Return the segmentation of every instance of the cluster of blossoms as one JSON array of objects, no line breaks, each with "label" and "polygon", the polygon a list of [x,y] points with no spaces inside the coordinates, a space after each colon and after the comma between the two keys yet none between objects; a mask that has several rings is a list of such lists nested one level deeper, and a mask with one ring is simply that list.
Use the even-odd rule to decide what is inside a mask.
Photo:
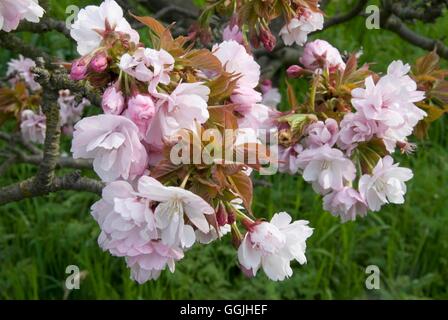
[{"label": "cluster of blossoms", "polygon": [[8,32],[15,30],[18,26],[21,20],[25,20],[34,23],[38,23],[42,17],[44,13],[44,9],[39,5],[38,0],[2,0],[0,3],[0,31],[2,30]]},{"label": "cluster of blossoms", "polygon": [[[74,158],[93,159],[93,169],[105,184],[101,199],[91,207],[92,215],[101,228],[98,244],[112,255],[124,258],[131,271],[131,277],[140,283],[158,278],[164,269],[174,272],[176,264],[194,244],[208,244],[230,233],[240,267],[247,276],[255,276],[260,268],[275,282],[292,276],[291,262],[306,263],[306,242],[313,232],[305,220],[293,221],[287,212],[275,213],[269,222],[255,217],[252,208],[253,187],[250,176],[253,170],[262,173],[265,165],[274,162],[281,172],[302,175],[323,198],[323,207],[346,222],[380,209],[386,203],[403,204],[407,181],[414,175],[410,169],[400,167],[392,158],[393,152],[411,153],[416,146],[408,141],[412,133],[422,137],[430,122],[443,115],[447,72],[438,69],[435,52],[420,59],[413,70],[401,61],[392,62],[383,76],[370,71],[368,65],[358,67],[356,54],[344,59],[336,48],[321,39],[307,43],[298,64],[289,67],[287,73],[290,78],[310,79],[310,90],[304,102],[298,103],[292,86],[287,82],[290,111],[277,110],[282,97],[269,79],[260,81],[260,67],[251,54],[249,42],[256,47],[261,43],[270,51],[275,47],[275,39],[269,28],[270,22],[282,14],[287,24],[279,32],[286,45],[306,43],[308,34],[323,27],[323,17],[316,0],[220,1],[206,9],[200,19],[200,28],[204,28],[213,11],[230,14],[233,18],[223,32],[223,41],[207,49],[194,49],[195,36],[203,36],[201,29],[193,30],[189,36],[174,38],[169,29],[151,17],[134,17],[149,28],[151,46],[145,45],[126,19],[120,6],[114,0],[105,0],[101,5],[82,8],[71,28],[71,36],[76,42],[80,58],[72,63],[70,76],[73,81],[87,81],[102,94],[101,113],[82,118],[83,109],[90,101],[80,100],[68,90],[59,91],[60,124],[64,132],[73,135],[71,151]],[[9,63],[7,72],[10,88],[0,88],[0,97],[15,97],[0,100],[0,109],[20,119],[22,135],[26,140],[42,144],[45,139],[46,119],[39,106],[42,89],[33,77],[35,61],[21,57]],[[36,0],[5,0],[0,3],[0,29],[8,31],[16,28],[20,20],[38,21],[43,13]]]},{"label": "cluster of blossoms", "polygon": [[[20,97],[10,108],[13,112],[17,113],[20,121],[20,127],[23,138],[27,141],[42,144],[44,143],[46,130],[46,118],[40,107],[40,97],[42,89],[40,85],[35,80],[32,72],[32,68],[36,67],[36,62],[20,55],[17,59],[12,59],[8,62],[7,77],[9,84],[12,89],[8,89],[8,93]],[[71,94],[70,90],[60,90],[57,102],[60,110],[60,125],[63,132],[68,135],[72,134],[74,124],[81,119],[85,107],[91,103],[85,97],[78,102],[75,96]]]},{"label": "cluster of blossoms", "polygon": [[412,152],[415,146],[408,141],[416,126],[428,114],[415,104],[425,99],[425,93],[418,90],[416,81],[409,76],[410,66],[398,61],[391,62],[386,75],[380,76],[368,70],[367,65],[357,69],[354,55],[345,64],[338,50],[323,40],[316,40],[307,44],[300,60],[301,66],[295,65],[288,68],[288,76],[293,77],[312,77],[310,100],[290,111],[278,115],[280,171],[292,174],[301,173],[305,181],[312,184],[314,190],[323,196],[324,209],[340,217],[342,221],[355,220],[357,216],[365,216],[368,210],[377,211],[386,203],[403,204],[406,191],[405,183],[413,177],[412,170],[395,165],[391,156],[397,148],[406,153]]},{"label": "cluster of blossoms", "polygon": [[215,13],[223,15],[231,16],[230,22],[225,28],[223,34],[225,39],[231,39],[236,41],[241,44],[248,45],[249,43],[257,49],[262,44],[266,50],[271,51],[276,47],[276,38],[270,28],[271,22],[281,16],[286,23],[280,30],[279,35],[282,39],[285,45],[290,46],[294,43],[302,47],[307,41],[308,35],[313,32],[318,30],[322,30],[324,21],[323,13],[319,9],[318,0],[285,0],[263,1],[252,1],[248,0],[238,1],[226,1],[214,0],[203,12],[199,20],[199,26],[195,26],[192,32],[193,34],[209,40],[212,36],[204,37],[204,34],[210,33],[208,25],[210,17]]},{"label": "cluster of blossoms", "polygon": [[[280,100],[279,93],[268,80],[260,84],[260,67],[242,44],[231,39],[213,46],[212,50],[194,49],[187,45],[190,39],[183,37],[173,38],[168,29],[151,17],[135,17],[150,28],[153,47],[147,47],[139,42],[138,34],[123,17],[123,11],[114,0],[106,0],[99,6],[89,6],[81,10],[71,29],[71,34],[78,44],[78,51],[82,56],[72,64],[71,73],[72,80],[87,80],[103,92],[101,114],[84,118],[76,123],[72,146],[73,158],[92,159],[95,172],[106,183],[101,200],[92,206],[92,214],[100,226],[99,245],[113,255],[125,258],[133,279],[141,283],[158,278],[162,270],[167,268],[173,273],[176,264],[195,243],[207,244],[230,233],[237,248],[240,266],[246,274],[255,275],[260,266],[272,280],[282,280],[292,275],[291,260],[305,263],[306,239],[313,233],[306,220],[293,222],[287,213],[275,214],[270,222],[254,219],[251,212],[252,184],[249,175],[252,170],[260,170],[262,160],[269,158],[254,130],[266,127],[271,113]],[[194,149],[206,145],[204,133],[211,129],[220,132],[231,129],[235,135],[229,140],[234,154],[241,153],[248,157],[252,145],[256,145],[255,162],[224,159],[219,152],[209,154],[211,161],[187,162],[176,164],[172,160],[173,149],[181,142]],[[182,149],[182,157],[190,158],[189,152]]]}]

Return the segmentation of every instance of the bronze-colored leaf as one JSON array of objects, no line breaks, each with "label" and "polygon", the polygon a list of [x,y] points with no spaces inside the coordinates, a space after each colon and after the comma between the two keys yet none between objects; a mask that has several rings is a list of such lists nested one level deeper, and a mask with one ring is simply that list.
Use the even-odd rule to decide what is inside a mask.
[{"label": "bronze-colored leaf", "polygon": [[167,29],[162,23],[155,19],[149,16],[137,16],[132,14],[130,15],[143,24],[147,26],[160,38],[161,38],[164,33]]},{"label": "bronze-colored leaf", "polygon": [[191,51],[185,55],[182,59],[182,63],[185,65],[201,70],[215,72],[219,74],[223,71],[222,65],[219,59],[215,56],[207,49],[200,49]]},{"label": "bronze-colored leaf", "polygon": [[253,196],[253,188],[252,181],[248,175],[247,176],[244,172],[240,172],[227,178],[232,186],[233,191],[242,199],[244,206],[250,213],[251,211],[252,202]]}]

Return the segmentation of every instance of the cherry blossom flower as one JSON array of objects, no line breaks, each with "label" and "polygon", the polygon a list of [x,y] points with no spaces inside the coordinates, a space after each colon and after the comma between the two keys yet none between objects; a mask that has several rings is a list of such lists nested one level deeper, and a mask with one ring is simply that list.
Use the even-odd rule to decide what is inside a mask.
[{"label": "cherry blossom flower", "polygon": [[175,262],[181,260],[184,256],[182,249],[167,246],[159,241],[152,241],[145,246],[145,253],[137,256],[126,257],[126,261],[129,268],[131,268],[131,278],[141,284],[142,284],[149,280],[156,280],[160,275],[162,271],[166,269],[167,266],[172,274],[175,270]]},{"label": "cherry blossom flower", "polygon": [[306,149],[298,155],[298,162],[299,168],[304,170],[303,175],[304,180],[310,182],[315,182],[325,191],[330,189],[339,190],[344,186],[344,182],[350,182],[354,180],[356,173],[355,167],[351,160],[345,157],[341,150],[332,148],[327,145],[322,145],[324,146],[314,149]]},{"label": "cherry blossom flower", "polygon": [[131,185],[125,181],[115,181],[105,186],[102,192],[102,199],[95,203],[92,207],[92,215],[99,225],[102,230],[98,239],[98,243],[103,250],[107,250],[113,255],[122,257],[127,256],[137,256],[143,254],[148,253],[148,243],[152,240],[158,238],[158,233],[156,227],[154,214],[150,208],[149,200],[143,197],[138,197],[137,193]]},{"label": "cherry blossom flower", "polygon": [[380,130],[376,121],[366,119],[362,113],[347,113],[342,120],[340,124],[341,130],[340,128],[339,139],[338,144],[342,149],[347,150],[348,154],[356,147],[358,143],[368,141],[372,139],[375,134],[379,134]]},{"label": "cherry blossom flower", "polygon": [[77,42],[77,50],[80,55],[86,55],[99,48],[106,34],[113,31],[128,35],[131,42],[138,44],[139,42],[139,36],[138,32],[134,30],[123,16],[123,11],[119,5],[113,0],[106,0],[98,6],[90,5],[80,10],[74,23],[72,24],[70,33],[72,38]]},{"label": "cherry blossom flower", "polygon": [[281,29],[279,34],[282,38],[285,45],[289,46],[295,43],[301,46],[306,43],[308,34],[314,31],[323,29],[323,25],[324,19],[321,13],[314,12],[306,8],[301,15],[292,19]]},{"label": "cherry blossom flower", "polygon": [[278,152],[279,172],[283,173],[294,174],[298,173],[299,167],[298,155],[303,151],[303,146],[300,144],[296,144],[288,147],[278,146]]},{"label": "cherry blossom flower", "polygon": [[407,74],[410,69],[409,65],[405,65],[400,61],[394,61],[389,66],[387,75],[382,77],[375,85],[372,77],[368,77],[365,81],[365,88],[357,88],[352,91],[352,103],[356,110],[364,115],[366,119],[377,121],[381,132],[377,135],[383,139],[389,152],[393,152],[397,142],[402,142],[406,141],[406,137],[413,133],[413,129],[418,122],[426,116],[426,113],[415,105],[414,103],[424,99],[424,92],[418,91],[416,83]]},{"label": "cherry blossom flower", "polygon": [[223,41],[231,41],[231,40],[235,41],[240,44],[243,44],[244,40],[243,34],[240,30],[238,26],[239,25],[232,25],[234,26],[229,25],[225,27],[223,31]]},{"label": "cherry blossom flower", "polygon": [[258,129],[269,129],[274,127],[275,120],[280,113],[272,108],[263,104],[255,104],[249,107],[242,117],[238,119],[239,128],[245,129],[246,128],[250,128],[255,130]]},{"label": "cherry blossom flower", "polygon": [[79,104],[76,100],[75,96],[71,94],[70,90],[59,90],[59,97],[57,101],[59,106],[60,112],[60,116],[61,126],[73,126],[76,122],[80,120],[85,106],[89,105],[90,101],[85,98],[83,98]]},{"label": "cherry blossom flower", "polygon": [[23,139],[27,141],[36,143],[43,144],[45,140],[46,126],[46,116],[40,113],[36,113],[33,111],[28,109],[22,111],[21,116],[21,122],[20,126]]},{"label": "cherry blossom flower", "polygon": [[[210,227],[205,215],[214,214],[214,209],[204,200],[199,196],[189,191],[179,187],[166,187],[152,177],[144,176],[139,179],[138,186],[139,192],[149,199],[159,202],[154,212],[157,227],[160,231],[161,240],[163,244],[171,247],[175,247],[179,246],[183,248],[191,247],[194,243],[196,238],[192,225],[200,230],[205,233],[209,233]],[[184,215],[187,217],[191,225],[186,223]]]},{"label": "cherry blossom flower", "polygon": [[247,53],[246,48],[237,42],[232,40],[233,41],[225,41],[218,45],[215,45],[212,50],[213,54],[220,60],[224,68],[227,72],[239,75],[239,79],[237,81],[237,85],[231,98],[232,102],[246,106],[250,106],[261,101],[261,94],[254,89],[258,86],[260,75],[260,67],[253,57]]},{"label": "cherry blossom flower", "polygon": [[136,125],[124,116],[112,115],[107,114],[88,117],[83,119],[76,124],[73,139],[71,150],[74,158],[94,159],[93,166],[95,171],[103,181],[110,182],[121,178],[126,179],[133,179],[145,170],[148,161],[146,149],[141,143],[138,136],[138,129]]},{"label": "cherry blossom flower", "polygon": [[309,43],[305,45],[303,54],[299,61],[304,65],[305,69],[306,68],[313,71],[318,69],[327,68],[332,72],[339,70],[344,70],[346,66],[342,59],[339,51],[329,43],[327,41],[318,39]]},{"label": "cherry blossom flower", "polygon": [[122,112],[124,108],[125,104],[124,96],[122,92],[121,91],[117,89],[115,85],[111,85],[113,86],[108,87],[103,94],[102,99],[102,108],[105,114],[120,115]]},{"label": "cherry blossom flower", "polygon": [[296,260],[301,264],[306,263],[305,251],[306,249],[306,240],[312,235],[313,231],[308,225],[308,221],[301,220],[291,223],[291,216],[285,212],[275,214],[270,222],[256,222],[251,225],[240,245],[238,251],[238,255],[239,263],[248,271],[255,275],[260,267],[271,280],[276,281],[281,281],[286,278],[291,277],[293,272],[290,266],[290,260]]},{"label": "cherry blossom flower", "polygon": [[201,243],[202,244],[208,244],[223,236],[227,234],[231,231],[231,229],[230,225],[226,224],[226,225],[219,227],[218,226],[218,231],[214,228],[210,228],[210,230],[207,234],[198,229],[195,232],[197,242]]},{"label": "cherry blossom flower", "polygon": [[313,123],[307,127],[306,132],[308,136],[305,140],[305,143],[308,148],[316,148],[320,147],[324,145],[327,145],[332,148],[338,139],[339,134],[339,130],[338,123],[334,119],[328,118],[325,122],[321,121],[316,121],[318,122]]},{"label": "cherry blossom flower", "polygon": [[121,57],[119,66],[122,70],[140,81],[149,83],[149,93],[154,93],[156,86],[160,83],[168,85],[170,82],[170,73],[173,69],[175,60],[168,52],[162,49],[160,50],[156,50],[148,48],[140,48],[132,55],[126,53]]},{"label": "cherry blossom flower", "polygon": [[360,178],[359,185],[360,194],[366,200],[369,207],[372,211],[379,211],[382,205],[386,203],[391,203],[400,204],[404,203],[404,196],[406,192],[406,187],[405,182],[413,178],[413,172],[407,168],[402,168],[393,163],[393,158],[390,156],[385,156],[384,158],[380,159],[373,170],[372,175],[364,175]]},{"label": "cherry blossom flower", "polygon": [[31,59],[25,58],[21,55],[19,55],[18,59],[11,59],[8,63],[7,76],[15,76],[12,80],[13,83],[17,82],[20,78],[24,80],[28,86],[30,90],[35,91],[41,89],[41,85],[34,80],[34,75],[31,71],[32,68],[36,67],[36,63]]},{"label": "cherry blossom flower", "polygon": [[148,130],[146,137],[146,141],[152,145],[157,146],[163,146],[163,142],[171,138],[181,129],[186,129],[196,131],[197,125],[205,123],[209,117],[207,102],[210,93],[210,89],[201,83],[180,83],[170,95],[164,94],[155,94],[159,99],[157,103],[157,112]]},{"label": "cherry blossom flower", "polygon": [[25,19],[26,20],[33,23],[38,23],[43,16],[45,11],[39,4],[37,0],[2,0],[0,3],[0,31],[2,30],[8,32],[15,30],[18,26],[21,20]]},{"label": "cherry blossom flower", "polygon": [[136,124],[139,129],[140,135],[142,139],[146,137],[147,131],[156,112],[156,108],[153,99],[148,95],[137,94],[129,99],[128,104],[125,115]]},{"label": "cherry blossom flower", "polygon": [[352,221],[356,220],[356,217],[359,216],[364,217],[367,213],[367,205],[365,201],[361,196],[358,191],[350,187],[344,187],[340,190],[334,191],[324,196],[323,200],[324,204],[323,206],[324,210],[330,211],[333,215],[341,217],[342,222]]}]

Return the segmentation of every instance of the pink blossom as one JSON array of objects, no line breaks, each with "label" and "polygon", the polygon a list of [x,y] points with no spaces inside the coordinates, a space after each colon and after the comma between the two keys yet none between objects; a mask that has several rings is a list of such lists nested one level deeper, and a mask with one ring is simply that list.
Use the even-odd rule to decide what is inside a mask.
[{"label": "pink blossom", "polygon": [[303,150],[303,146],[299,143],[289,147],[278,146],[278,152],[279,172],[284,173],[292,174],[292,175],[297,173],[299,169],[299,165],[298,156]]},{"label": "pink blossom", "polygon": [[218,231],[214,228],[210,228],[209,232],[205,233],[198,229],[195,232],[197,242],[203,244],[208,244],[216,240],[217,239],[222,237],[227,234],[231,231],[231,228],[229,224],[227,224],[222,226],[218,227]]},{"label": "pink blossom", "polygon": [[122,70],[140,81],[149,83],[149,93],[154,93],[156,86],[160,83],[166,85],[170,83],[170,73],[174,67],[174,58],[166,51],[162,49],[160,50],[156,50],[148,48],[138,48],[133,55],[126,53],[121,57],[119,66]]},{"label": "pink blossom", "polygon": [[95,171],[103,181],[109,182],[122,178],[126,180],[133,179],[144,172],[147,164],[147,154],[145,148],[141,143],[138,136],[138,127],[131,121],[123,116],[104,114],[95,116],[84,118],[75,125],[75,128],[71,150],[74,158],[94,159],[93,166]]},{"label": "pink blossom", "polygon": [[332,73],[336,70],[344,70],[346,66],[338,50],[326,41],[318,39],[312,42],[306,44],[302,57],[301,56],[300,61],[304,66],[306,68],[313,71],[317,69],[328,68]]},{"label": "pink blossom", "polygon": [[137,94],[129,99],[128,103],[128,107],[126,111],[126,116],[130,119],[136,124],[139,129],[140,135],[142,138],[146,136],[148,128],[155,114],[156,108],[153,99],[147,95]]},{"label": "pink blossom", "polygon": [[371,175],[366,174],[361,177],[359,183],[359,188],[361,196],[366,200],[369,207],[372,211],[379,211],[382,205],[386,203],[391,203],[400,204],[404,203],[404,195],[406,192],[406,187],[405,182],[413,178],[413,174],[410,169],[398,167],[398,164],[394,164],[391,156],[385,156],[384,158],[379,160]]},{"label": "pink blossom", "polygon": [[232,102],[245,106],[249,106],[253,104],[261,101],[261,94],[254,89],[258,86],[260,75],[260,67],[251,55],[248,54],[244,46],[235,41],[225,41],[220,44],[214,46],[212,50],[214,55],[220,60],[226,71],[239,76],[237,83],[237,87],[231,97]]},{"label": "pink blossom", "polygon": [[318,121],[308,126],[306,130],[307,138],[305,139],[305,143],[308,148],[316,148],[320,147],[324,145],[327,145],[332,148],[338,139],[339,134],[339,130],[338,123],[333,119],[330,118],[324,121]]},{"label": "pink blossom", "polygon": [[173,137],[180,129],[197,130],[197,124],[203,124],[208,120],[209,116],[207,103],[210,89],[201,83],[180,83],[170,95],[162,94],[156,94],[159,99],[157,103],[158,110],[150,126],[146,136],[146,141],[154,146],[163,146],[163,142]]},{"label": "pink blossom", "polygon": [[2,30],[8,32],[15,30],[18,26],[21,20],[25,19],[26,20],[33,23],[38,23],[40,19],[43,15],[45,11],[39,4],[37,0],[2,0],[0,3],[0,31]]},{"label": "pink blossom", "polygon": [[150,241],[145,247],[145,253],[137,256],[126,257],[126,261],[129,268],[131,268],[131,278],[141,284],[142,284],[149,280],[156,280],[164,269],[168,268],[172,274],[175,270],[175,263],[183,258],[184,254],[181,249],[167,246],[159,241]]},{"label": "pink blossom", "polygon": [[269,129],[274,126],[275,118],[281,113],[276,110],[274,110],[270,107],[263,104],[254,104],[247,108],[243,115],[243,117],[238,120],[238,126],[243,129],[250,128],[255,130],[258,129]]},{"label": "pink blossom", "polygon": [[306,263],[305,251],[306,249],[306,240],[312,235],[313,231],[308,225],[308,221],[301,220],[291,223],[291,216],[285,212],[281,212],[274,215],[270,222],[256,222],[250,227],[243,240],[238,250],[238,255],[239,263],[248,271],[255,275],[260,267],[262,267],[267,276],[274,281],[280,281],[292,276],[292,270],[290,264],[290,260],[296,260],[301,264]]},{"label": "pink blossom", "polygon": [[279,34],[282,38],[285,45],[289,46],[296,42],[300,47],[306,43],[308,34],[314,31],[323,29],[323,23],[324,19],[321,13],[314,12],[306,8],[301,15],[292,19],[281,29]]},{"label": "pink blossom", "polygon": [[80,120],[85,106],[89,105],[90,101],[84,98],[78,103],[75,98],[75,96],[71,94],[70,90],[59,90],[59,97],[57,101],[59,106],[60,112],[60,116],[61,126],[73,126],[76,122]]},{"label": "pink blossom", "polygon": [[240,30],[238,26],[239,25],[232,25],[234,26],[229,25],[225,27],[223,31],[223,41],[231,41],[231,40],[235,41],[240,44],[243,44],[244,41],[243,34]]},{"label": "pink blossom", "polygon": [[118,33],[127,35],[132,43],[139,44],[139,36],[138,32],[132,29],[130,25],[123,16],[123,11],[119,5],[113,0],[106,0],[98,6],[90,5],[80,10],[75,21],[71,26],[70,31],[71,36],[77,43],[77,50],[80,55],[86,55],[99,48],[103,39],[105,34],[108,32],[114,31]]},{"label": "pink blossom", "polygon": [[103,111],[107,114],[120,115],[124,109],[125,103],[124,97],[122,92],[115,87],[115,85],[111,85],[113,86],[108,87],[103,94],[102,101],[102,107]]},{"label": "pink blossom", "polygon": [[410,69],[409,65],[405,65],[400,61],[393,61],[388,69],[388,74],[384,76],[375,84],[372,77],[368,77],[365,81],[365,88],[359,88],[352,90],[352,103],[356,110],[364,115],[366,119],[377,121],[379,128],[382,132],[377,135],[383,139],[389,152],[393,152],[397,142],[401,142],[406,141],[406,137],[413,133],[413,129],[418,122],[426,116],[426,113],[415,105],[414,103],[424,99],[424,92],[418,91],[416,83],[407,74]]},{"label": "pink blossom", "polygon": [[46,116],[40,113],[36,113],[33,111],[28,109],[22,111],[21,116],[21,123],[20,125],[22,137],[24,138],[24,140],[36,143],[43,144],[45,140],[46,126]]},{"label": "pink blossom", "polygon": [[156,228],[154,214],[150,208],[149,200],[143,197],[139,197],[133,187],[127,181],[116,181],[106,185],[102,192],[102,199],[93,204],[92,208],[92,215],[99,225],[101,229],[101,233],[98,239],[98,243],[103,250],[107,250],[113,255],[122,257],[125,256],[137,256],[148,252],[148,246],[152,240],[158,238],[158,233]]},{"label": "pink blossom", "polygon": [[[143,196],[154,201],[159,202],[155,210],[155,219],[157,227],[160,233],[162,243],[171,247],[178,247],[187,248],[192,246],[196,239],[194,230],[192,225],[207,234],[210,230],[209,224],[205,216],[207,215],[214,214],[214,210],[207,202],[197,195],[189,191],[179,187],[166,187],[152,177],[144,176],[139,179],[138,186],[139,193]],[[193,225],[186,224],[184,216],[188,217],[188,221]]]},{"label": "pink blossom", "polygon": [[380,130],[376,121],[366,119],[362,113],[347,113],[342,120],[340,124],[341,129],[340,129],[338,145],[343,149],[348,151],[349,155],[355,147],[356,147],[358,143],[368,141],[372,139],[374,135],[380,133]]},{"label": "pink blossom", "polygon": [[359,216],[364,217],[367,213],[367,205],[365,201],[361,196],[359,192],[350,187],[344,187],[340,190],[334,191],[328,194],[323,198],[324,206],[324,210],[330,211],[334,215],[340,217],[343,222],[356,220],[356,217]]},{"label": "pink blossom", "polygon": [[339,190],[344,186],[344,182],[349,182],[353,181],[356,175],[356,170],[354,165],[350,159],[346,158],[340,150],[332,148],[327,145],[318,148],[305,150],[298,155],[298,162],[299,168],[303,170],[303,177],[305,181],[312,182],[316,182],[323,192],[331,189],[335,190]]},{"label": "pink blossom", "polygon": [[8,63],[7,76],[15,76],[12,83],[14,83],[20,79],[23,79],[31,90],[34,91],[41,89],[41,85],[34,80],[34,75],[31,71],[32,68],[36,67],[36,63],[31,59],[25,58],[20,54],[18,59],[11,59]]}]

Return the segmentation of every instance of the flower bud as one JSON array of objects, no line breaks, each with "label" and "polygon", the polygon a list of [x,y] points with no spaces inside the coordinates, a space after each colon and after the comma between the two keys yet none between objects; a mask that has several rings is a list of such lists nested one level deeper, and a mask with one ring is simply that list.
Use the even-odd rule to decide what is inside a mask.
[{"label": "flower bud", "polygon": [[221,202],[216,213],[217,222],[219,226],[223,226],[227,224],[228,222],[228,214],[223,204]]},{"label": "flower bud", "polygon": [[276,39],[275,37],[269,29],[264,29],[264,28],[260,30],[259,38],[260,42],[264,44],[263,45],[268,52],[270,52],[275,48],[276,44]]},{"label": "flower bud", "polygon": [[265,94],[273,88],[272,81],[268,79],[266,79],[261,82],[260,87],[263,94]]},{"label": "flower bud", "polygon": [[287,70],[287,76],[290,78],[296,78],[300,77],[303,73],[304,69],[301,67],[297,65],[291,65]]},{"label": "flower bud", "polygon": [[70,76],[71,79],[77,81],[85,79],[85,78],[87,75],[87,63],[81,59],[78,59],[73,62],[71,67]]},{"label": "flower bud", "polygon": [[106,89],[106,90],[103,95],[102,100],[102,108],[105,114],[113,114],[118,115],[122,113],[124,106],[124,97],[121,91],[116,89],[114,85],[113,85]]},{"label": "flower bud", "polygon": [[98,52],[93,58],[90,63],[90,68],[95,72],[100,73],[106,70],[108,66],[108,60],[107,56],[105,52],[101,51],[102,52]]}]

